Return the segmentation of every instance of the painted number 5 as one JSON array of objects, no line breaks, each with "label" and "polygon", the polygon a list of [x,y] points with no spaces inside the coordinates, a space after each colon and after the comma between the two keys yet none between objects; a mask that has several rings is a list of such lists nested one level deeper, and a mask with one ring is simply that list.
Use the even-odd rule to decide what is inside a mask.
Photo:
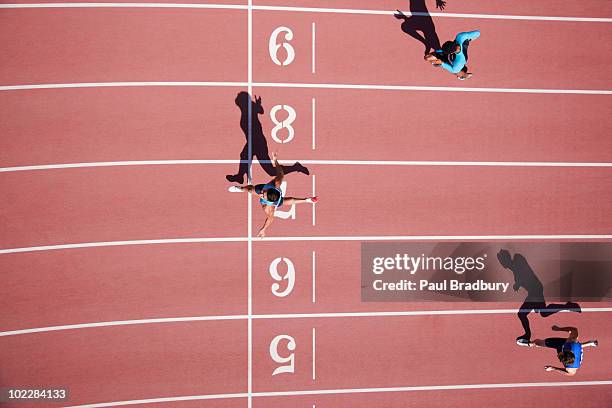
[{"label": "painted number 5", "polygon": [[[269,53],[272,60],[276,65],[282,66],[286,66],[292,63],[295,57],[295,51],[293,47],[289,42],[293,39],[293,34],[292,30],[284,26],[280,26],[275,29],[272,33],[269,40]],[[279,50],[281,47],[284,48],[287,54],[285,59],[282,61],[279,60],[278,55]],[[282,33],[284,37],[284,41],[282,41],[279,45],[278,41],[278,36]]]},{"label": "painted number 5", "polygon": [[279,345],[282,339],[288,341],[286,348],[290,351],[294,351],[296,348],[296,343],[294,338],[288,335],[279,335],[274,338],[270,344],[269,351],[271,358],[276,362],[280,364],[285,364],[278,367],[273,371],[272,376],[283,373],[294,373],[295,365],[295,356],[294,352],[290,353],[288,357],[281,357],[278,351]]},{"label": "painted number 5", "polygon": [[[271,276],[276,282],[271,285],[271,290],[274,295],[278,297],[284,297],[288,296],[291,292],[294,286],[295,282],[295,270],[294,265],[290,259],[286,258],[275,258],[271,263],[269,267],[269,272]],[[278,271],[278,265],[282,260],[287,266],[287,271],[282,277]],[[288,281],[287,282],[287,286],[284,291],[279,291],[280,287],[279,281],[280,282],[284,280]]]}]

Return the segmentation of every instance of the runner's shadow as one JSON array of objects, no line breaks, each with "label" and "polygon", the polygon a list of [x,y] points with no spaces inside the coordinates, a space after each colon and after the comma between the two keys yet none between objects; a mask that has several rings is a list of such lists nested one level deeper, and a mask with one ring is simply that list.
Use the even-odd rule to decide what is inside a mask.
[{"label": "runner's shadow", "polygon": [[[398,19],[403,20],[401,27],[402,31],[423,44],[425,48],[424,55],[432,51],[441,49],[440,41],[433,21],[424,0],[410,0],[410,10],[411,16],[407,16],[400,11],[394,15]],[[444,8],[445,2],[437,0],[437,3],[439,8]]]},{"label": "runner's shadow", "polygon": [[[240,126],[245,136],[246,142],[240,154],[240,162],[237,173],[233,175],[227,175],[226,179],[231,182],[242,184],[254,157],[256,157],[264,171],[269,175],[274,177],[276,172],[272,164],[266,139],[258,115],[265,113],[259,96],[254,102],[249,93],[242,91],[235,97],[235,103],[241,111]],[[282,166],[284,174],[288,174],[294,172],[299,172],[308,175],[310,171],[298,162],[290,166]],[[251,154],[249,158],[248,136],[249,128],[249,104],[251,104],[252,138],[252,145]]]},{"label": "runner's shadow", "polygon": [[530,340],[531,338],[531,333],[528,315],[531,311],[538,313],[543,317],[547,317],[562,310],[581,312],[580,307],[577,303],[567,302],[564,304],[551,304],[547,305],[544,296],[544,289],[540,280],[528,263],[524,256],[517,253],[513,256],[506,249],[501,249],[497,255],[498,260],[503,267],[512,271],[515,282],[513,288],[516,292],[522,287],[528,292],[524,302],[519,309],[517,315],[526,333],[516,338]]}]

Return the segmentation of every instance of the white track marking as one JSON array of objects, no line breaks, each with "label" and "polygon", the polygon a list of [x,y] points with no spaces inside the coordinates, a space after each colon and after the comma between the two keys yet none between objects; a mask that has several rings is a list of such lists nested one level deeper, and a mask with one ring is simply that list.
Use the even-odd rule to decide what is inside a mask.
[{"label": "white track marking", "polygon": [[312,97],[312,149],[315,150],[316,148],[316,99]]},{"label": "white track marking", "polygon": [[[348,312],[273,314],[251,314],[251,320],[290,319],[327,318],[364,318],[387,317],[425,316],[466,315],[509,314],[516,314],[519,309],[454,309],[452,310],[432,310],[402,311],[370,312]],[[143,324],[183,323],[205,321],[249,320],[249,315],[224,315],[220,316],[205,316],[183,317],[131,320],[100,322],[52,326],[15,330],[0,332],[0,337],[69,330],[108,327]],[[581,308],[583,313],[605,313],[612,312],[612,307],[600,308]],[[570,313],[566,310],[561,310],[560,313]]]},{"label": "white track marking", "polygon": [[171,82],[158,81],[154,82],[110,82],[88,83],[73,83],[51,84],[10,85],[6,86],[0,86],[0,91],[23,90],[50,89],[79,88],[122,87],[161,87],[165,86],[178,87],[245,87],[249,84],[245,82],[177,82],[175,81]]},{"label": "white track marking", "polygon": [[[253,256],[253,250],[252,246],[253,240],[252,221],[253,223],[252,210],[252,201],[249,195],[247,204],[248,218],[247,222],[248,274],[247,296],[248,308],[247,337],[248,350],[247,363],[247,408],[252,408],[253,390],[253,307],[253,297],[252,282],[253,270],[252,266]],[[248,105],[248,157],[253,158],[252,154],[253,116],[251,98],[254,97],[253,88],[253,0],[248,0],[247,27],[247,75],[249,102]],[[252,182],[251,164],[249,164],[248,171],[248,182]]]},{"label": "white track marking", "polygon": [[30,252],[67,249],[106,247],[120,246],[143,245],[172,244],[197,243],[209,243],[232,242],[247,242],[247,237],[219,237],[215,238],[189,238],[167,239],[140,240],[120,241],[92,242],[40,246],[4,249],[0,249],[0,254],[5,254],[25,252]]},{"label": "white track marking", "polygon": [[463,87],[422,86],[400,85],[360,84],[333,84],[311,83],[274,83],[266,82],[264,83],[257,83],[257,86],[263,87],[321,89],[381,90],[398,91],[437,91],[460,92],[510,93],[556,94],[612,94],[612,90],[589,90],[567,89],[509,88]]},{"label": "white track marking", "polygon": [[[612,163],[608,162],[554,162],[490,161],[404,161],[382,160],[299,160],[301,164],[351,166],[429,166],[486,167],[612,167]],[[203,160],[154,160],[132,161],[100,162],[69,163],[61,164],[31,165],[0,168],[0,173],[5,172],[31,171],[61,169],[91,168],[100,167],[135,166],[183,165],[205,165],[228,164],[272,162],[255,160],[250,161],[234,160]],[[298,161],[285,159],[278,162],[282,163],[292,163]]]},{"label": "white track marking", "polygon": [[314,21],[312,24],[311,32],[312,30],[312,67],[311,69],[313,74],[315,73],[316,69],[315,59],[316,55],[316,26]]},{"label": "white track marking", "polygon": [[[508,240],[512,241],[517,240],[611,240],[612,235],[586,235],[453,235],[435,236],[431,235],[411,236],[299,236],[272,237],[258,238],[254,242],[332,241],[449,241],[474,240],[491,241]],[[94,242],[52,245],[29,247],[23,247],[0,249],[0,255],[17,253],[98,247],[105,247],[139,245],[175,244],[188,243],[249,242],[249,237],[220,237],[216,238],[190,238],[168,239],[121,241]]]},{"label": "white track marking", "polygon": [[[508,93],[549,94],[574,94],[597,95],[612,95],[612,90],[566,89],[513,88],[455,87],[429,86],[395,85],[367,84],[350,84],[288,83],[272,83],[268,82],[262,83],[254,82],[250,85],[256,87],[323,89],[375,90],[404,91],[427,91],[460,92]],[[119,87],[137,87],[182,86],[203,87],[207,86],[228,87],[246,87],[249,83],[239,82],[105,82],[101,83],[75,83],[53,84],[9,85],[0,86],[0,91],[26,90],[47,89],[78,88]]]},{"label": "white track marking", "polygon": [[16,330],[0,332],[0,337],[27,334],[78,329],[106,327],[133,325],[170,323],[187,322],[210,321],[243,320],[247,319],[247,315],[227,315],[225,316],[206,316],[184,317],[162,318],[131,320],[113,321],[89,323],[53,326]]},{"label": "white track marking", "polygon": [[183,401],[206,400],[242,398],[248,398],[248,393],[235,393],[233,394],[220,394],[200,395],[176,397],[158,398],[135,400],[98,403],[70,406],[64,408],[97,408],[118,406],[135,405],[145,404],[162,403],[167,402],[167,403]]},{"label": "white track marking", "polygon": [[[312,202],[312,225],[316,227],[316,203]],[[312,174],[312,197],[316,197],[316,175]]]},{"label": "white track marking", "polygon": [[[248,10],[248,6],[240,5],[204,4],[156,3],[36,3],[32,4],[0,4],[0,9],[33,8],[167,8]],[[427,13],[412,13],[405,11],[405,15],[428,16],[446,18],[484,19],[517,20],[575,22],[612,22],[612,18],[598,17],[579,17],[512,15],[486,14],[460,13],[439,13],[435,12]],[[391,16],[397,11],[365,9],[327,8],[305,7],[275,6],[259,6],[252,6],[252,10],[265,11],[276,11],[322,13],[343,14],[374,15]]]},{"label": "white track marking", "polygon": [[315,328],[312,328],[312,379],[316,381],[316,332]]},{"label": "white track marking", "polygon": [[[370,388],[334,389],[291,391],[267,392],[253,392],[252,397],[269,397],[292,396],[315,395],[351,394],[374,393],[403,392],[430,391],[444,391],[474,389],[530,388],[545,387],[560,387],[593,386],[612,385],[612,380],[603,380],[599,381],[578,381],[570,382],[566,381],[531,383],[466,384],[453,385],[408,386],[404,387]],[[109,402],[93,404],[71,406],[65,408],[98,408],[114,406],[132,405],[165,402],[212,399],[246,398],[248,394],[242,393],[234,394],[221,394],[162,398]]]},{"label": "white track marking", "polygon": [[316,303],[316,252],[312,250],[312,303]]}]

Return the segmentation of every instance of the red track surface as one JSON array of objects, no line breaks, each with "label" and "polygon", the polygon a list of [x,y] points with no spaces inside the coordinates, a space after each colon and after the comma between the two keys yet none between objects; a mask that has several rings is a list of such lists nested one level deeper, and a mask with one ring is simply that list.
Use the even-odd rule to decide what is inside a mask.
[{"label": "red track surface", "polygon": [[[0,332],[68,325],[145,319],[218,316],[218,321],[154,322],[0,336],[0,386],[68,386],[71,401],[50,406],[238,393],[214,400],[158,402],[156,407],[247,407],[248,373],[252,372],[252,407],[389,407],[560,406],[603,407],[612,404],[611,385],[444,390],[269,396],[267,392],[374,388],[612,380],[610,312],[555,315],[546,319],[530,315],[534,337],[548,336],[552,324],[577,325],[582,339],[599,338],[600,348],[585,351],[585,364],[576,377],[566,378],[541,370],[555,359],[552,351],[523,349],[513,345],[521,327],[514,313],[346,317],[294,316],[315,313],[515,309],[522,301],[520,292],[510,303],[365,303],[360,300],[360,241],[254,241],[248,254],[247,196],[227,193],[225,175],[235,173],[237,164],[174,164],[2,172],[0,180],[1,249],[94,242],[189,238],[231,238],[237,241],[117,246],[0,254]],[[400,236],[549,235],[607,235],[612,231],[612,175],[610,167],[391,166],[377,161],[612,162],[610,95],[299,88],[256,85],[251,93],[261,96],[265,113],[259,116],[271,151],[279,151],[281,159],[315,161],[306,165],[316,177],[316,226],[312,222],[312,205],[298,206],[295,220],[276,220],[268,234],[273,237]],[[238,160],[245,141],[234,96],[247,87],[248,10],[117,8],[0,9],[0,37],[6,39],[1,52],[0,85],[167,81],[234,82],[224,87],[132,87],[18,90],[1,90],[0,167],[72,163],[159,160]],[[253,15],[253,82],[284,83],[609,90],[612,23],[433,17],[442,42],[460,31],[478,28],[483,34],[469,50],[474,79],[462,83],[422,62],[422,46],[403,33],[394,16],[254,10]],[[593,0],[520,2],[449,0],[445,13],[612,18],[611,4]],[[407,2],[354,0],[268,0],[265,5],[390,10],[407,8]],[[268,36],[278,25],[292,28],[297,59],[288,67],[275,67],[268,56]],[[276,257],[290,258],[298,270],[295,289],[288,298],[272,296],[269,263]],[[279,334],[289,334],[296,340],[295,374],[271,375],[277,365],[269,356],[270,341]],[[296,109],[295,140],[282,146],[271,140],[271,107],[285,104]],[[288,195],[311,195],[312,176],[288,174]],[[255,235],[264,219],[258,204],[252,202],[252,228]],[[312,23],[316,23],[316,73],[311,72]],[[370,199],[372,189],[386,192],[383,211]],[[320,164],[320,160],[369,160],[378,164]],[[316,379],[312,378],[312,330],[316,330]],[[312,147],[313,97],[316,101],[316,150]],[[270,178],[255,163],[252,178],[257,182]],[[316,302],[313,298],[312,252],[316,252]],[[252,296],[252,343],[248,337],[249,291]],[[583,308],[611,307],[611,303],[582,303]],[[248,263],[252,263],[252,289],[248,288]]]}]

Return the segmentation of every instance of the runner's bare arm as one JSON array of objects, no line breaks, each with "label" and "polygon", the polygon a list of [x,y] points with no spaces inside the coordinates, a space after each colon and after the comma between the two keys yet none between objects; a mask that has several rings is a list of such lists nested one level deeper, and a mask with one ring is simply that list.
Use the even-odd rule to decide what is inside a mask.
[{"label": "runner's bare arm", "polygon": [[266,215],[266,219],[263,225],[258,234],[258,237],[265,237],[267,228],[269,227],[274,219],[274,207],[270,206],[265,206],[264,211]]}]

